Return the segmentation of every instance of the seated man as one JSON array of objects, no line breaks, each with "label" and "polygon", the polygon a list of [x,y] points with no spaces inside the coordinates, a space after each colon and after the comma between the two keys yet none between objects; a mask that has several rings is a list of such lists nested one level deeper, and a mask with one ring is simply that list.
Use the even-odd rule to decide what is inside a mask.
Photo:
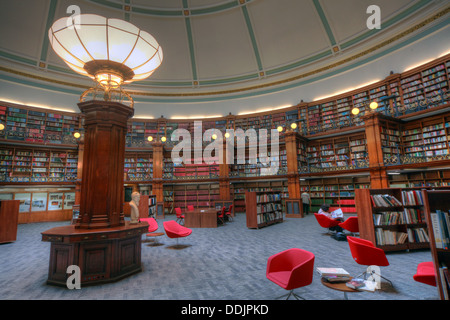
[{"label": "seated man", "polygon": [[[327,204],[323,204],[320,208],[318,212],[318,214],[322,214],[327,216],[329,218],[338,221],[343,221],[343,218],[337,217],[339,218],[333,218],[331,213],[329,211],[330,206]],[[338,232],[342,232],[343,230],[340,226],[336,226],[334,227],[330,227],[329,230],[332,231]]]}]

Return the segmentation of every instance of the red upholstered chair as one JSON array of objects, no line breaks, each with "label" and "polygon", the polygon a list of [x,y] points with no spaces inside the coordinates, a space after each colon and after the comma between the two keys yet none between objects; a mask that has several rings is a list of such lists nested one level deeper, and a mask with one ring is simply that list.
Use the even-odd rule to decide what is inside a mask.
[{"label": "red upholstered chair", "polygon": [[159,227],[157,222],[155,218],[152,217],[148,218],[141,218],[140,221],[143,221],[148,222],[149,226],[148,229],[148,233],[146,233],[146,237],[148,240],[148,237],[154,237],[154,238],[157,244],[158,243],[156,239],[158,238],[156,237],[163,234],[159,233],[159,234],[154,233]]},{"label": "red upholstered chair", "polygon": [[185,216],[182,213],[181,208],[177,207],[176,209],[175,207],[176,218],[177,216],[176,222],[180,222],[181,224],[181,221],[184,225],[184,220]]},{"label": "red upholstered chair", "polygon": [[293,292],[294,289],[306,286],[312,283],[313,277],[315,256],[312,252],[297,248],[292,248],[273,255],[268,259],[266,271],[266,278],[283,288],[290,291],[289,293],[278,298],[277,299],[287,296],[286,301],[292,295],[297,299],[305,299]]},{"label": "red upholstered chair", "polygon": [[436,283],[436,276],[434,264],[432,261],[428,261],[430,262],[422,262],[418,264],[416,273],[413,277],[414,280],[428,285],[434,286],[438,285]]},{"label": "red upholstered chair", "polygon": [[223,206],[221,211],[219,213],[217,217],[218,217],[219,223],[220,221],[223,225],[224,223],[225,219],[224,221],[226,207],[224,206]]},{"label": "red upholstered chair", "polygon": [[[383,250],[374,246],[372,242],[367,240],[349,236],[347,236],[347,240],[350,248],[351,254],[353,258],[358,264],[368,266],[378,266],[380,267],[385,266],[389,266],[389,263]],[[362,273],[358,278],[362,276],[365,278],[368,274],[367,270]],[[388,279],[380,275],[377,275],[386,280],[392,285],[392,282]],[[375,274],[374,270],[371,274]]]},{"label": "red upholstered chair", "polygon": [[174,220],[171,220],[163,222],[163,224],[166,234],[169,238],[173,238],[177,240],[177,246],[178,244],[178,239],[181,238],[189,236],[192,232],[192,230],[179,224],[179,223]]},{"label": "red upholstered chair", "polygon": [[233,219],[232,212],[233,205],[229,205],[231,206],[227,209],[229,210],[226,210],[225,215],[228,219],[230,221],[234,220]]},{"label": "red upholstered chair", "polygon": [[192,205],[188,205],[187,207],[188,211],[194,211],[194,206]]},{"label": "red upholstered chair", "polygon": [[350,217],[343,222],[339,223],[339,226],[344,229],[352,233],[352,234],[357,233],[359,233],[358,218],[359,217],[353,216],[351,217]]},{"label": "red upholstered chair", "polygon": [[330,229],[339,225],[340,221],[335,220],[331,219],[325,215],[316,213],[314,213],[315,216],[318,222],[321,227],[326,228],[330,231]]}]

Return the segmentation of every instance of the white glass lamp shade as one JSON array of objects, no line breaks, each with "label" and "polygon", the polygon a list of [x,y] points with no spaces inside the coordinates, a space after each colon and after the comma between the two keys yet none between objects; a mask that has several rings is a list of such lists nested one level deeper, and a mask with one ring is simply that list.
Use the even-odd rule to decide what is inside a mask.
[{"label": "white glass lamp shade", "polygon": [[72,70],[80,74],[90,77],[105,86],[114,86],[147,78],[159,67],[163,59],[163,52],[161,47],[151,35],[128,22],[117,19],[110,19],[92,14],[82,14],[77,16],[62,18],[54,22],[48,32],[51,46],[54,50]]}]

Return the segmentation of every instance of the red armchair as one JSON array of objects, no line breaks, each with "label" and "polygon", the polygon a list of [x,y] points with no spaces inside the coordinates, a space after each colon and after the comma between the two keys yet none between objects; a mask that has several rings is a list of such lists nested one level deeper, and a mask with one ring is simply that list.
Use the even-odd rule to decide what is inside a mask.
[{"label": "red armchair", "polygon": [[159,244],[157,240],[157,237],[161,235],[163,235],[163,233],[155,233],[155,232],[158,228],[159,227],[157,221],[155,220],[156,219],[152,217],[150,218],[141,218],[140,221],[143,221],[148,222],[149,226],[148,229],[148,233],[146,233],[146,239],[147,241],[148,237],[154,237],[156,245],[157,244]]},{"label": "red armchair", "polygon": [[314,213],[314,215],[316,218],[320,226],[329,230],[327,231],[331,231],[330,228],[333,228],[339,226],[340,221],[332,219],[331,219],[325,215],[316,213]]},{"label": "red armchair", "polygon": [[[367,240],[348,236],[347,239],[350,248],[351,254],[353,258],[358,264],[368,266],[389,266],[389,263],[383,250],[374,246],[372,242]],[[367,268],[358,278],[362,276],[365,278],[368,273]],[[388,279],[380,275],[377,275],[386,280],[392,285],[392,282]],[[372,269],[372,274],[376,274]]]},{"label": "red armchair", "polygon": [[233,219],[232,215],[232,211],[233,205],[230,205],[230,207],[228,209],[225,213],[226,216],[229,221],[232,221]]},{"label": "red armchair", "polygon": [[352,234],[357,233],[359,233],[358,218],[359,217],[353,216],[345,220],[345,221],[338,224],[340,227],[352,233]]},{"label": "red armchair", "polygon": [[220,223],[224,224],[225,219],[224,221],[226,207],[224,206],[223,206],[221,211],[219,212],[217,216]]},{"label": "red armchair", "polygon": [[294,294],[294,289],[306,286],[312,283],[314,268],[314,263],[315,257],[313,253],[297,248],[293,248],[278,253],[269,257],[266,270],[266,277],[270,280],[284,289],[289,291],[289,293],[278,298],[278,299],[287,296],[286,301],[292,295],[298,300],[303,298],[295,293]]},{"label": "red armchair", "polygon": [[181,221],[184,225],[184,221],[185,217],[182,213],[181,208],[177,207],[176,209],[175,207],[176,219],[177,217],[176,222],[180,222],[181,224]]},{"label": "red armchair", "polygon": [[430,262],[422,262],[418,264],[416,273],[413,277],[414,280],[428,285],[434,286],[438,285],[436,283],[436,276],[434,264],[432,261],[428,261]]},{"label": "red armchair", "polygon": [[178,239],[181,238],[189,236],[192,232],[192,230],[188,228],[181,225],[174,220],[171,220],[163,222],[163,224],[166,234],[169,238],[175,238],[177,241],[177,246],[178,244]]}]

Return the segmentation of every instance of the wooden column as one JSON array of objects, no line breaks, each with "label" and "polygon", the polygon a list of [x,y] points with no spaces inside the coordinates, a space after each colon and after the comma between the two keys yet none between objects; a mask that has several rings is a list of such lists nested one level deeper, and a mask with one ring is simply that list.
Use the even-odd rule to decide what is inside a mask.
[{"label": "wooden column", "polygon": [[153,170],[152,191],[153,195],[156,195],[156,202],[164,202],[163,185],[163,176],[164,154],[164,147],[163,143],[158,141],[158,142],[153,143]]},{"label": "wooden column", "polygon": [[300,189],[300,185],[298,169],[297,150],[297,133],[292,131],[285,132],[285,139],[286,151],[288,175],[288,185],[289,199],[299,199],[301,195]]},{"label": "wooden column", "polygon": [[96,284],[119,280],[130,275],[141,271],[141,235],[148,231],[148,223],[143,221],[133,225],[123,219],[123,209],[124,164],[125,154],[125,138],[127,130],[127,120],[135,113],[133,109],[120,103],[100,101],[88,101],[78,104],[85,117],[85,145],[82,164],[82,177],[80,195],[80,216],[74,225],[58,227],[42,232],[42,241],[51,242],[48,277],[47,283],[57,285],[65,286],[68,275],[67,268],[71,265],[77,265],[80,269],[81,285]]},{"label": "wooden column", "polygon": [[219,165],[219,199],[222,200],[230,200],[231,198],[231,192],[229,176],[229,164],[227,161],[227,146],[226,139],[223,144],[223,154],[221,163]]},{"label": "wooden column", "polygon": [[380,120],[381,114],[373,112],[363,116],[362,118],[365,124],[365,130],[367,142],[367,150],[369,158],[369,168],[371,180],[371,188],[376,189],[389,187],[389,183],[385,168],[384,163],[381,139]]},{"label": "wooden column", "polygon": [[293,218],[303,218],[303,208],[301,198],[300,183],[298,169],[297,148],[297,144],[298,134],[293,131],[287,131],[285,134],[285,140],[286,152],[287,166],[288,188],[289,198],[286,202],[286,217]]},{"label": "wooden column", "polygon": [[85,135],[84,139],[85,145],[83,157],[83,165],[81,187],[80,218],[76,224],[76,228],[99,228],[119,226],[124,224],[123,211],[123,198],[125,143],[125,138],[127,130],[127,121],[134,113],[133,109],[119,103],[100,101],[89,101],[77,104],[85,116]]}]

